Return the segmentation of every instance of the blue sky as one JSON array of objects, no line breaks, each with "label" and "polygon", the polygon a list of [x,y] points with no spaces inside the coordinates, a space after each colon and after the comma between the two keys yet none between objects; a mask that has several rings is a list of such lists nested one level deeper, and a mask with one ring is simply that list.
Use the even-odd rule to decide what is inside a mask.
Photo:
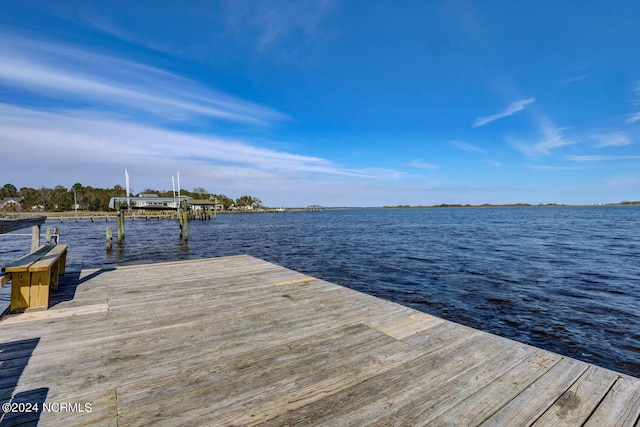
[{"label": "blue sky", "polygon": [[0,20],[0,145],[2,156],[1,182],[32,187],[81,184],[102,187],[124,184],[124,168],[128,169],[133,190],[171,189],[171,178],[179,171],[183,189],[199,187],[235,198],[247,194],[258,197],[268,206],[357,206],[507,203],[594,203],[640,199],[640,3],[632,1],[422,1],[339,0],[259,1],[58,1],[3,0]]}]

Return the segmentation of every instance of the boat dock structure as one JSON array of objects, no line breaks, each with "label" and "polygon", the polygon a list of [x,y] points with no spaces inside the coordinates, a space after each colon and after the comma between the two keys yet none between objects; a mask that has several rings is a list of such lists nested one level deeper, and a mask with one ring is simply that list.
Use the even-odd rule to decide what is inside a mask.
[{"label": "boat dock structure", "polygon": [[244,255],[218,258],[66,272],[50,299],[49,309],[4,316],[0,322],[0,399],[4,411],[0,425],[26,423],[50,426],[137,426],[150,425],[185,426],[411,426],[637,426],[640,418],[640,379],[467,327],[261,260]]}]

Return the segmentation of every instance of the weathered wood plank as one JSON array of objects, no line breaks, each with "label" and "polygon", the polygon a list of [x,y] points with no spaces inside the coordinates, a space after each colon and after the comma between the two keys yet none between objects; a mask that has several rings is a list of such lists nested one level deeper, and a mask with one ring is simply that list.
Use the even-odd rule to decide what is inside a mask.
[{"label": "weathered wood plank", "polygon": [[422,389],[447,380],[452,372],[472,368],[478,361],[465,356],[486,346],[482,337],[485,335],[462,327],[459,334],[449,336],[453,339],[445,345],[416,359],[410,361],[381,375],[372,376],[368,381],[360,383],[343,391],[329,395],[320,401],[308,405],[267,422],[265,426],[290,425],[308,425],[312,426],[335,425],[364,425],[376,422],[387,414],[412,402]]},{"label": "weathered wood plank", "polygon": [[56,400],[56,396],[48,396],[48,401],[52,409],[60,408],[59,403],[67,403],[78,404],[74,407],[74,411],[63,410],[53,411],[42,413],[39,420],[41,425],[56,427],[83,426],[93,426],[118,427],[117,412],[117,393],[115,389],[111,388],[97,388],[88,393],[77,395],[67,394],[63,400]]},{"label": "weathered wood plank", "polygon": [[640,422],[640,381],[627,377],[620,377],[612,387],[596,410],[588,420],[585,425],[587,427],[610,427],[637,426]]},{"label": "weathered wood plank", "polygon": [[318,279],[316,279],[310,276],[304,275],[296,276],[290,278],[271,281],[272,284],[278,286],[284,285],[299,284],[308,284]]},{"label": "weathered wood plank", "polygon": [[528,425],[544,414],[555,402],[587,369],[588,365],[573,359],[563,358],[533,383],[528,388],[517,395],[508,403],[481,424],[483,426],[500,426],[517,425],[524,420],[529,420]]},{"label": "weathered wood plank", "polygon": [[[158,360],[152,361],[146,357],[156,357],[146,352],[145,359],[152,367],[157,363],[162,364],[163,360],[173,364],[172,353],[176,352],[177,357],[185,358],[184,352],[194,348],[211,348],[211,354],[207,357],[218,358],[224,356],[224,351],[231,351],[230,357],[237,357],[237,351],[247,351],[246,341],[256,346],[247,348],[251,352],[260,351],[261,347],[269,345],[274,339],[281,343],[287,334],[293,338],[305,334],[305,330],[311,333],[326,325],[320,316],[307,326],[302,322],[292,321],[288,324],[279,324],[283,327],[274,330],[272,326],[265,324],[262,328],[264,332],[246,327],[249,323],[238,324],[235,332],[227,328],[221,336],[216,324],[203,319],[199,325],[193,325],[200,332],[196,334],[182,328],[177,328],[173,331],[165,328],[160,335],[156,334],[148,334],[142,331],[128,333],[122,340],[126,345],[122,344],[120,339],[113,340],[108,346],[117,348],[117,354],[141,356],[149,346],[155,346],[160,349],[157,353]],[[61,363],[72,365],[77,369],[84,365],[83,358],[90,355],[90,350],[83,351],[83,347],[90,349],[98,345],[94,340],[84,342],[82,346],[65,352],[81,360],[72,362],[58,354],[58,359],[62,359]],[[40,375],[44,378],[50,376],[51,368],[50,356],[42,355],[36,351],[34,358],[43,357],[43,363]],[[91,376],[103,375],[110,376],[111,372],[102,372],[103,369],[94,365],[88,365]],[[115,369],[122,369],[128,372],[137,367],[119,364]],[[175,343],[184,343],[184,349],[171,349]],[[192,354],[207,359],[199,352],[189,352],[189,359]],[[133,378],[134,374],[128,373],[128,379]],[[64,366],[59,367],[64,371]],[[147,378],[145,373],[143,377]]]},{"label": "weathered wood plank", "polygon": [[[356,340],[337,340],[327,345],[308,348],[297,354],[286,351],[263,363],[256,363],[254,354],[243,360],[240,372],[235,372],[226,367],[222,371],[210,373],[195,384],[191,381],[179,387],[180,391],[189,395],[189,403],[183,415],[187,415],[193,410],[198,415],[191,420],[198,421],[201,417],[198,413],[204,405],[215,410],[215,421],[223,425],[245,425],[249,422],[259,422],[292,408],[301,406],[362,381],[373,373],[402,363],[407,357],[414,358],[418,355],[406,347],[405,352],[391,351],[398,345],[389,338],[368,329]],[[155,390],[163,397],[174,403],[182,398],[172,386],[176,384],[175,378],[170,378],[170,383]],[[162,408],[150,407],[151,412],[171,417],[171,403]],[[155,393],[148,390],[138,396],[146,400]],[[126,417],[121,417],[124,423],[136,425]],[[216,397],[211,396],[214,389]]]},{"label": "weathered wood plank", "polygon": [[556,400],[556,402],[532,425],[537,426],[545,426],[549,425],[560,426],[569,426],[582,425],[598,405],[618,378],[617,373],[592,366],[591,365],[576,382]]},{"label": "weathered wood plank", "polygon": [[482,388],[443,413],[432,421],[432,425],[467,426],[479,425],[513,398],[525,390],[535,381],[557,363],[563,357],[559,355],[541,350],[537,351],[493,381],[489,382]]},{"label": "weathered wood plank", "polygon": [[440,378],[422,383],[403,401],[395,400],[395,408],[389,408],[380,418],[371,420],[369,414],[363,414],[354,418],[352,413],[346,418],[351,423],[355,422],[364,425],[426,426],[433,425],[433,420],[445,412],[466,399],[475,392],[502,375],[505,371],[520,363],[533,353],[534,349],[529,347],[518,345],[496,337],[480,336],[482,344],[475,348],[470,346],[463,348],[449,360],[442,370]]},{"label": "weathered wood plank", "polygon": [[39,321],[56,319],[74,316],[80,316],[86,314],[91,314],[104,312],[108,311],[108,304],[105,303],[86,306],[63,309],[54,309],[46,311],[36,312],[30,312],[5,316],[2,321],[2,326],[17,323]]},{"label": "weathered wood plank", "polygon": [[418,333],[438,325],[444,322],[444,320],[424,313],[415,313],[403,318],[394,320],[375,327],[375,328],[382,332],[399,340],[401,340]]}]

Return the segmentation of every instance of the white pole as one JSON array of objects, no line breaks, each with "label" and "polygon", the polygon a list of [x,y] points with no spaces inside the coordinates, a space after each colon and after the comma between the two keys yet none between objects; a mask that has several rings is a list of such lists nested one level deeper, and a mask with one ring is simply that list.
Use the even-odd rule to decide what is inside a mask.
[{"label": "white pole", "polygon": [[127,206],[131,205],[130,204],[130,200],[129,199],[130,195],[129,182],[129,177],[127,169],[125,167],[125,182],[126,188]]},{"label": "white pole", "polygon": [[173,193],[173,197],[176,197],[176,195],[175,180],[173,176],[171,177],[172,179],[172,185]]}]

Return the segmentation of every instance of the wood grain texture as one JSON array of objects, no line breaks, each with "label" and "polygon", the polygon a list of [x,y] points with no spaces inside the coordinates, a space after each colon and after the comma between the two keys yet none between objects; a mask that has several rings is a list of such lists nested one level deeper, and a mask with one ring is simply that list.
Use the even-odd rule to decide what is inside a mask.
[{"label": "wood grain texture", "polygon": [[263,426],[506,425],[561,425],[567,421],[594,425],[634,425],[640,415],[640,380],[476,330],[370,296],[248,256],[231,257],[90,270],[61,276],[59,291],[52,291],[50,311],[7,316],[0,323],[0,399],[27,398],[45,390],[47,402],[91,402],[91,413],[41,413],[38,418],[41,425],[162,425]]}]

